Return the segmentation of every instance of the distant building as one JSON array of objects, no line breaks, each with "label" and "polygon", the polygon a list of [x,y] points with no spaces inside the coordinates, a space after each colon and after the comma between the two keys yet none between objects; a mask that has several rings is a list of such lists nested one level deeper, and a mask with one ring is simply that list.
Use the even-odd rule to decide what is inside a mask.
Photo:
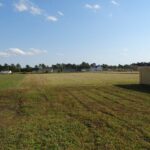
[{"label": "distant building", "polygon": [[98,65],[93,66],[95,65],[91,66],[90,71],[92,72],[99,71],[103,71],[103,70],[102,66]]},{"label": "distant building", "polygon": [[47,67],[45,68],[39,68],[38,72],[41,73],[53,73],[54,72],[52,67]]},{"label": "distant building", "polygon": [[89,70],[86,69],[81,69],[81,72],[85,72]]},{"label": "distant building", "polygon": [[8,71],[0,71],[0,74],[12,74],[12,71],[10,70],[6,70]]},{"label": "distant building", "polygon": [[139,67],[140,75],[140,84],[145,84],[150,85],[150,67]]}]

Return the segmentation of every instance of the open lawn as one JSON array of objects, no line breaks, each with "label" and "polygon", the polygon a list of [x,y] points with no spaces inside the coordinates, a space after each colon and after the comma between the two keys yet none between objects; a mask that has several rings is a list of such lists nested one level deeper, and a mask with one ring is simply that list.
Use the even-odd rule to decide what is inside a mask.
[{"label": "open lawn", "polygon": [[139,74],[137,73],[69,73],[63,74],[33,74],[23,75],[19,74],[9,75],[0,75],[0,149],[5,150],[9,149],[28,150],[36,149],[55,150],[135,150],[146,150],[150,149],[150,86],[138,86]]}]

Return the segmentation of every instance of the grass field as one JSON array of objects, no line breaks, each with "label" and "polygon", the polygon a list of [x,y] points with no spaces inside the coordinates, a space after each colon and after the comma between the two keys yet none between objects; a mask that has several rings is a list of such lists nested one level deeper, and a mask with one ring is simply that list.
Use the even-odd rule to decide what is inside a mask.
[{"label": "grass field", "polygon": [[66,74],[44,74],[36,75],[38,74],[18,75],[17,74],[11,75],[0,75],[0,149],[5,150],[13,149],[24,150],[36,149],[53,150],[135,150],[146,150],[150,149],[150,86],[142,86],[138,85],[138,80],[139,76],[138,73],[68,73]]}]

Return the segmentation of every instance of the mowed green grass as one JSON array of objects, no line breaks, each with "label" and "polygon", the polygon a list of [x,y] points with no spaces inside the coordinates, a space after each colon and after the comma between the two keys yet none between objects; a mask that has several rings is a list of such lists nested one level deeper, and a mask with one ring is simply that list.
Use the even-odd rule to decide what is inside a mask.
[{"label": "mowed green grass", "polygon": [[56,74],[12,75],[0,76],[0,149],[17,149],[22,150],[26,149],[29,150],[31,149],[60,150],[127,150],[141,149],[146,150],[150,149],[150,86],[141,86],[138,84],[139,80],[139,73],[67,73],[65,74]]},{"label": "mowed green grass", "polygon": [[19,86],[20,82],[25,76],[26,75],[16,74],[14,75],[0,75],[0,90],[3,89],[13,88],[14,86],[14,88],[18,86]]}]

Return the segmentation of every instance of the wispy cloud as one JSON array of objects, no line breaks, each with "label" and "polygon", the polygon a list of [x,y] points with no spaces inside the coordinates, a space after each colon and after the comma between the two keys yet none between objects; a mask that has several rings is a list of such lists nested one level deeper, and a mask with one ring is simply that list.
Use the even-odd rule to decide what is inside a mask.
[{"label": "wispy cloud", "polygon": [[60,11],[56,12],[59,14],[57,15],[64,16],[64,13]]},{"label": "wispy cloud", "polygon": [[26,3],[24,2],[26,1],[21,1],[15,4],[14,5],[16,10],[20,12],[27,11],[28,11],[29,8],[28,7]]},{"label": "wispy cloud", "polygon": [[30,12],[34,15],[41,15],[43,10],[37,7],[32,6],[31,8],[30,6]]},{"label": "wispy cloud", "polygon": [[38,49],[32,48],[27,51],[17,48],[9,48],[9,49],[4,51],[0,51],[0,57],[4,57],[17,56],[32,56],[46,53],[48,51]]},{"label": "wispy cloud", "polygon": [[[14,4],[15,10],[19,12],[27,12],[33,15],[40,15],[42,16],[47,20],[51,22],[57,22],[59,18],[58,18],[57,14],[56,16],[49,15],[46,11],[47,10],[42,9],[38,6],[33,3],[29,0],[19,0],[18,2]],[[56,13],[60,16],[64,16],[64,14],[60,11],[59,11]]]},{"label": "wispy cloud", "polygon": [[53,22],[57,22],[58,20],[59,19],[55,16],[47,16],[47,20]]},{"label": "wispy cloud", "polygon": [[121,5],[115,0],[111,0],[111,3],[116,6],[117,6]]},{"label": "wispy cloud", "polygon": [[18,12],[25,12],[25,11],[30,13],[34,15],[41,15],[43,12],[43,10],[28,0],[20,0],[19,2],[14,4],[15,8]]},{"label": "wispy cloud", "polygon": [[6,52],[0,52],[0,57],[7,57],[8,56]]},{"label": "wispy cloud", "polygon": [[85,7],[88,9],[92,9],[90,10],[96,11],[102,8],[101,7],[99,4],[85,4]]}]

